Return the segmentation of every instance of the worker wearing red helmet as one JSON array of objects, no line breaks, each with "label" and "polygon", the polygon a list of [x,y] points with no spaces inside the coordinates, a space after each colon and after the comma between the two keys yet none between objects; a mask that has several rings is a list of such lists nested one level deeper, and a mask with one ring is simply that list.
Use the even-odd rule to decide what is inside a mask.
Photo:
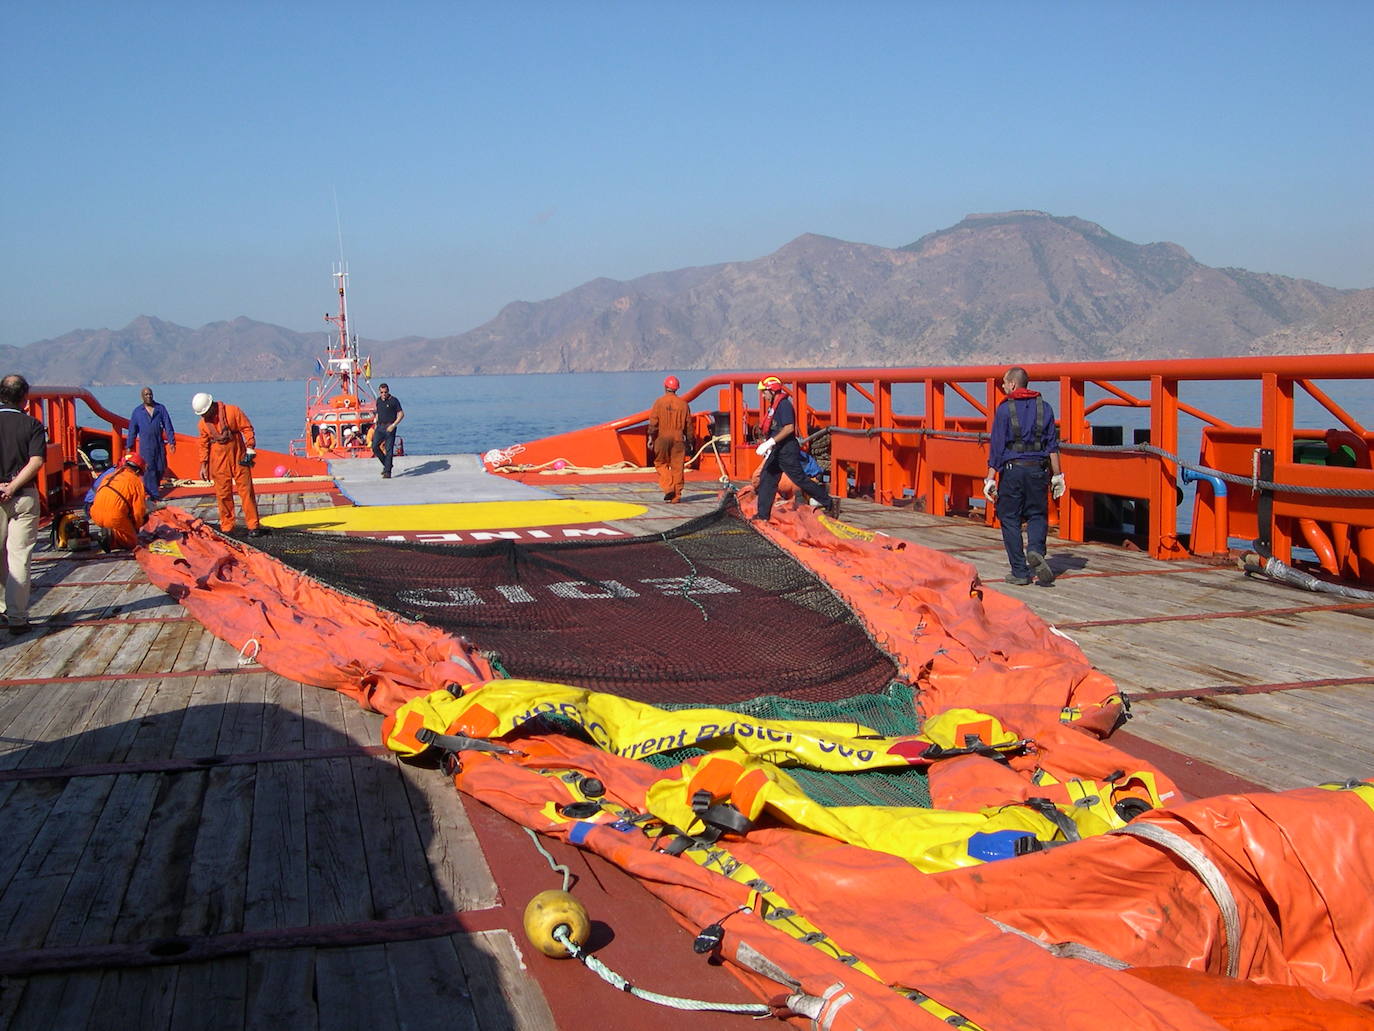
[{"label": "worker wearing red helmet", "polygon": [[675,503],[681,502],[687,441],[687,428],[691,415],[689,405],[676,394],[681,384],[676,376],[670,375],[664,379],[664,394],[655,401],[648,420],[648,440],[664,501]]},{"label": "worker wearing red helmet", "polygon": [[234,493],[237,488],[246,526],[251,537],[269,534],[269,529],[260,526],[252,475],[252,467],[256,456],[254,427],[239,407],[215,399],[208,393],[197,393],[192,400],[192,411],[200,417],[199,425],[200,477],[213,483],[217,499],[220,528],[225,534],[235,529]]},{"label": "worker wearing red helmet", "polygon": [[137,532],[147,517],[147,493],[143,478],[145,463],[137,453],[130,452],[115,472],[101,481],[96,488],[89,511],[91,521],[109,531],[109,542],[112,547],[131,549],[138,545]]},{"label": "worker wearing red helmet", "polygon": [[782,382],[777,376],[765,376],[759,383],[761,410],[760,431],[763,437],[755,452],[763,459],[757,487],[757,512],[754,519],[765,521],[769,520],[781,475],[786,473],[798,489],[821,505],[832,518],[838,517],[839,505],[823,485],[803,471],[800,443],[797,436],[797,420],[794,407]]}]

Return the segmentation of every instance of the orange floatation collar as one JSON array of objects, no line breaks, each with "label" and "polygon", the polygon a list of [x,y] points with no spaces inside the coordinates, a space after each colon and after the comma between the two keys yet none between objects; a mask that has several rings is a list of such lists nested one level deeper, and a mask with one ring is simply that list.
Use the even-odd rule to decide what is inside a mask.
[{"label": "orange floatation collar", "polygon": [[[951,1027],[1050,1027],[1086,1031],[1110,1024],[1138,1031],[1214,1031],[1239,1010],[1258,1028],[1356,1026],[1374,1000],[1374,925],[1365,888],[1374,881],[1374,782],[1183,802],[1166,777],[1103,740],[1121,717],[1121,693],[1078,649],[1014,600],[982,586],[971,566],[933,550],[860,532],[783,504],[768,532],[847,600],[916,688],[927,731],[958,750],[973,738],[994,750],[1004,734],[1032,744],[1018,755],[967,750],[927,764],[932,799],[954,821],[995,808],[1054,823],[1051,814],[1134,799],[1154,807],[1124,828],[1011,858],[925,873],[907,858],[790,823],[776,755],[707,748],[707,757],[667,770],[607,748],[589,722],[578,737],[550,732],[483,698],[484,685],[511,691],[466,642],[329,589],[170,507],[153,513],[145,527],[152,541],[136,553],[149,576],[220,637],[285,677],[338,690],[387,715],[437,692],[472,700],[457,725],[470,737],[498,736],[505,751],[459,750],[455,786],[525,826],[597,853],[633,874],[691,926],[725,923],[720,950],[765,997],[838,1031]],[[719,834],[712,841],[691,820],[714,806]],[[580,791],[589,777],[601,783],[594,797]],[[1073,991],[1046,991],[1070,975]]]}]

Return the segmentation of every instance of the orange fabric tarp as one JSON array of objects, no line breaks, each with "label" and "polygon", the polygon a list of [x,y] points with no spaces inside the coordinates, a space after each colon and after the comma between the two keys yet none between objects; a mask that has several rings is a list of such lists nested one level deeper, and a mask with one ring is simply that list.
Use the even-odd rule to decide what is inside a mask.
[{"label": "orange fabric tarp", "polygon": [[[1064,709],[1078,709],[1078,726],[1104,736],[1114,728],[1123,707],[1114,682],[1091,666],[1073,641],[1051,629],[1020,601],[983,586],[974,567],[950,555],[894,538],[831,527],[806,506],[783,504],[776,506],[764,533],[819,575],[865,619],[875,640],[899,662],[904,676],[921,687],[921,707],[926,716],[958,705],[989,713],[1013,727],[1059,722]],[[748,514],[755,510],[751,496],[741,496],[741,506]]]},{"label": "orange fabric tarp", "polygon": [[141,536],[149,543],[135,554],[152,582],[173,596],[210,631],[272,671],[297,681],[339,691],[374,711],[389,713],[408,699],[455,683],[465,685],[493,677],[490,665],[463,642],[422,623],[409,623],[365,601],[336,592],[247,546],[214,532],[204,522],[170,506],[150,515]]},{"label": "orange fabric tarp", "polygon": [[[898,858],[771,823],[719,843],[713,866],[662,852],[639,825],[563,817],[557,807],[571,798],[560,772],[574,769],[604,782],[604,805],[641,813],[645,791],[663,772],[565,736],[520,736],[518,755],[465,752],[456,785],[525,826],[589,847],[634,874],[695,928],[725,919],[724,954],[748,970],[772,969],[824,1004],[825,1027],[878,1029],[950,1026],[932,1009],[895,993],[892,985],[917,990],[982,1027],[1214,1029],[1230,1026],[1231,1000],[1211,999],[1192,982],[1170,992],[1167,978],[1149,979],[1051,953],[988,918],[1049,942],[1077,942],[1128,963],[1216,971],[1222,964],[1221,919],[1208,888],[1172,854],[1127,834],[1094,838],[1034,855],[929,875]],[[1018,603],[982,588],[963,565],[923,549],[838,539],[814,514],[776,509],[771,535],[830,581],[868,620],[880,642],[917,676],[924,715],[962,704],[982,706],[1036,746],[1008,767],[978,755],[951,759],[931,767],[931,787],[938,804],[967,809],[1025,799],[1032,768],[1063,776],[1106,777],[1109,770],[1145,766],[1078,728],[1109,729],[1116,690],[1068,641],[1054,634]],[[1181,805],[1140,818],[1170,829],[1199,848],[1226,877],[1241,913],[1240,975],[1266,984],[1290,986],[1299,1013],[1308,992],[1348,1004],[1368,1002],[1374,989],[1374,921],[1366,897],[1374,876],[1374,808],[1363,788],[1226,797]],[[478,686],[492,675],[464,642],[327,589],[172,508],[149,519],[152,541],[138,556],[150,575],[217,634],[283,675],[342,691],[381,713],[450,683]],[[754,911],[754,887],[728,875],[740,864],[857,961],[847,965]],[[1072,726],[1061,721],[1075,708],[1086,717]]]},{"label": "orange fabric tarp", "polygon": [[[1210,1014],[1227,1008],[1225,987],[1243,983],[1224,978],[1209,982],[1220,1000],[1191,999],[1105,966],[1056,956],[1022,936],[1005,932],[982,915],[996,903],[1017,904],[1034,916],[1000,910],[989,915],[1048,942],[1070,941],[1108,951],[1125,962],[1160,964],[1166,954],[1204,969],[1218,964],[1218,913],[1206,889],[1153,844],[1128,836],[1098,838],[1021,859],[929,876],[900,859],[785,827],[758,828],[739,840],[722,841],[712,867],[741,864],[825,932],[828,942],[812,946],[787,935],[763,914],[739,911],[751,903],[750,886],[652,850],[652,842],[636,831],[560,817],[556,807],[570,798],[559,773],[573,769],[602,781],[612,802],[634,811],[659,771],[571,739],[539,736],[519,739],[520,757],[468,754],[454,782],[463,790],[536,831],[576,840],[633,873],[697,928],[729,915],[725,951],[744,967],[758,970],[757,955],[787,973],[811,996],[847,994],[852,1000],[832,1016],[831,1028],[909,1028],[941,1025],[891,987],[916,989],[983,1028],[1146,1029],[1189,1031],[1222,1027]],[[1254,860],[1250,872],[1229,871],[1244,914],[1241,975],[1303,988],[1284,996],[1288,1010],[1327,1009],[1311,992],[1351,1005],[1370,989],[1369,917],[1363,878],[1374,876],[1374,861],[1368,854],[1318,869],[1300,866],[1291,854],[1271,850]],[[1258,798],[1289,811],[1283,834],[1312,843],[1328,841],[1330,823],[1347,826],[1348,844],[1371,838],[1374,810],[1354,793],[1313,790]],[[1148,818],[1208,824],[1207,834],[1192,834],[1213,856],[1246,847],[1234,824],[1257,800],[1247,797],[1186,805]],[[1279,916],[1289,940],[1255,924],[1272,888],[1289,877],[1306,883]],[[871,978],[829,957],[831,941],[857,956],[878,975]],[[1281,1019],[1249,1026],[1274,1031],[1292,1026]],[[1366,1012],[1348,1005],[1334,1010],[1353,1020]],[[997,886],[983,899],[978,885],[991,876]],[[1185,955],[1194,941],[1207,945],[1195,957]],[[1191,922],[1181,945],[1169,939]]]}]

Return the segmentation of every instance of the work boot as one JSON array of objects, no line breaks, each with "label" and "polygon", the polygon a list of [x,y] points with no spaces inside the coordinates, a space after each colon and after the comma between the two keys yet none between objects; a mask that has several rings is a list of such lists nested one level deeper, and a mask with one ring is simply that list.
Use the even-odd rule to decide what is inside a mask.
[{"label": "work boot", "polygon": [[840,499],[832,497],[829,503],[825,508],[826,513],[833,519],[839,520],[840,516]]},{"label": "work boot", "polygon": [[1032,582],[1030,577],[1023,577],[1012,574],[1003,578],[1003,582],[1008,584],[1020,586],[1028,585]]},{"label": "work boot", "polygon": [[253,537],[259,537],[271,535],[271,529],[267,527],[259,526],[248,531],[248,536]]},{"label": "work boot", "polygon": [[1027,561],[1035,574],[1040,586],[1051,586],[1055,581],[1056,575],[1043,555],[1030,550],[1026,555]]},{"label": "work boot", "polygon": [[663,494],[663,501],[670,502],[674,500],[674,493],[670,491]]}]

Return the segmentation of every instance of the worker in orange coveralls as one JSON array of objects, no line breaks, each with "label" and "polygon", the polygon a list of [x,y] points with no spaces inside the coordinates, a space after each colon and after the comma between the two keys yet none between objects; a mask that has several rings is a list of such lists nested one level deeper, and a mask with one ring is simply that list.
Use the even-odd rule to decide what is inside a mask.
[{"label": "worker in orange coveralls", "polygon": [[228,533],[235,529],[234,493],[236,487],[249,536],[265,536],[271,531],[260,526],[252,478],[252,467],[256,457],[254,428],[239,407],[215,400],[209,393],[197,393],[192,400],[193,411],[199,416],[201,478],[213,482],[217,499],[221,531]]},{"label": "worker in orange coveralls", "polygon": [[130,452],[116,472],[102,480],[96,489],[89,509],[90,520],[109,531],[109,546],[132,550],[137,544],[137,530],[147,518],[147,491],[142,478],[145,470],[145,463],[139,454]]},{"label": "worker in orange coveralls", "polygon": [[686,445],[686,431],[690,416],[689,404],[676,395],[681,383],[676,376],[670,375],[664,379],[665,393],[654,402],[648,421],[648,437],[664,501],[680,504],[683,486]]}]

